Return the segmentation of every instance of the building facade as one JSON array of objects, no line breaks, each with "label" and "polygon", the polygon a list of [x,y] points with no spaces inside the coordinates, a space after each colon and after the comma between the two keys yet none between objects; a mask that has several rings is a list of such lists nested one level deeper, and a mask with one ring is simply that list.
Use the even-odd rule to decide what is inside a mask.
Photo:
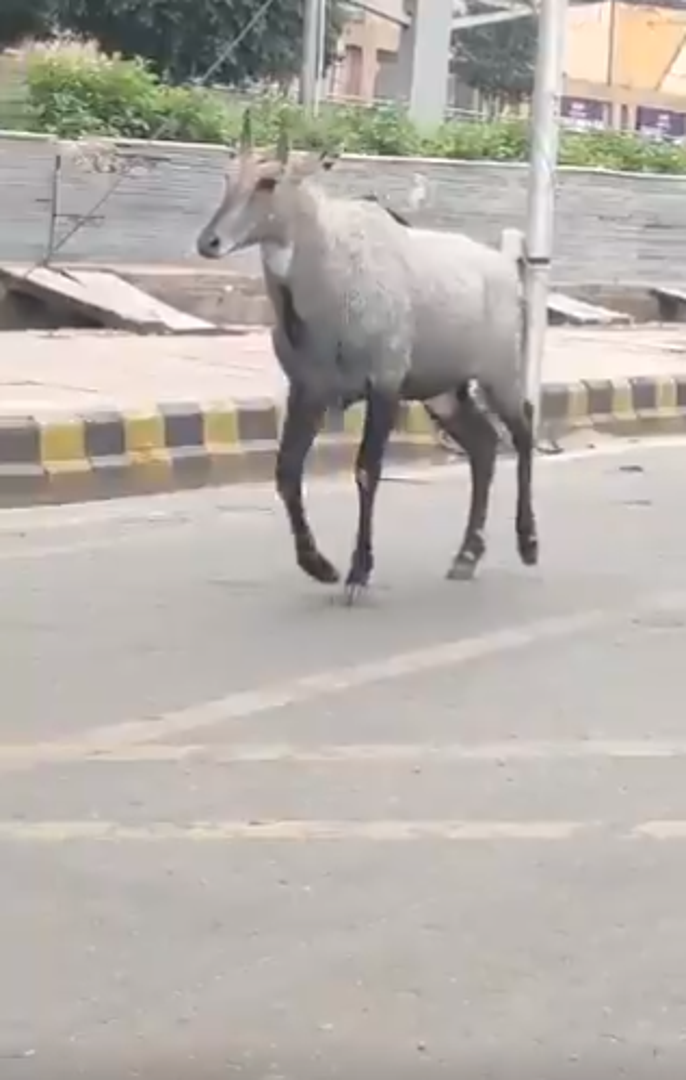
[{"label": "building facade", "polygon": [[566,42],[563,111],[570,120],[577,118],[580,124],[604,126],[653,134],[663,132],[680,138],[686,134],[686,5],[646,5],[624,0],[600,0],[596,3],[570,6]]},{"label": "building facade", "polygon": [[397,64],[403,27],[410,24],[405,12],[404,0],[374,0],[373,11],[352,7],[339,44],[339,60],[330,73],[328,90],[331,97],[369,103],[394,96],[393,70]]},{"label": "building facade", "polygon": [[[659,4],[638,3],[633,0],[599,0],[589,3],[569,2],[566,36],[562,110],[565,122],[581,127],[607,127],[683,137],[686,129],[686,0],[664,0]],[[382,99],[407,99],[400,87],[398,67],[409,23],[406,0],[369,0],[370,10],[357,9],[346,26],[341,41],[341,59],[329,79],[329,93],[335,98],[369,102]],[[469,93],[450,85],[449,105],[470,108]]]}]

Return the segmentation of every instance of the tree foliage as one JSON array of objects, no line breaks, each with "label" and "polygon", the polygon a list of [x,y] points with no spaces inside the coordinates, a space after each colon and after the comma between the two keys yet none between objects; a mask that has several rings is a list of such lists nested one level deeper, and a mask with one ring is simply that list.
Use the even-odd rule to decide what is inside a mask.
[{"label": "tree foliage", "polygon": [[[45,37],[56,23],[61,30],[97,40],[105,52],[147,59],[158,74],[175,82],[203,77],[223,49],[241,34],[259,9],[259,0],[0,0],[0,42],[8,44],[26,36]],[[303,29],[303,0],[274,0],[215,71],[214,80],[237,86],[256,79],[286,80],[298,73],[301,64]],[[337,0],[330,7],[327,41],[329,60],[335,47],[342,21],[340,8]]]},{"label": "tree foliage", "polygon": [[[454,36],[453,49],[453,70],[465,84],[490,96],[501,96],[513,100],[518,100],[532,93],[537,37],[537,20],[533,17],[498,23],[487,24],[457,31]],[[493,12],[493,8],[474,0],[469,5],[469,13],[474,14]]]},{"label": "tree foliage", "polygon": [[0,0],[0,48],[14,45],[26,38],[43,39],[50,36],[54,32],[56,14],[54,0]]}]

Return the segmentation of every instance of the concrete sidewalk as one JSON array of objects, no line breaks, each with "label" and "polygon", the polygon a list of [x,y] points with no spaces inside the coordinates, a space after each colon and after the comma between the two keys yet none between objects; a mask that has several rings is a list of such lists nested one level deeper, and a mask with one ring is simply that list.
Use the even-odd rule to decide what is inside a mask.
[{"label": "concrete sidewalk", "polygon": [[[265,330],[216,337],[138,337],[111,331],[3,332],[0,360],[0,505],[92,499],[271,477],[286,387]],[[672,325],[587,330],[550,328],[544,367],[543,416],[546,434],[556,436],[577,427],[628,431],[684,429],[686,413],[686,326]],[[316,472],[326,471],[351,465],[363,410],[354,408],[344,417],[331,414],[309,465]],[[420,405],[404,407],[392,444],[395,458],[444,458],[433,428]]]}]

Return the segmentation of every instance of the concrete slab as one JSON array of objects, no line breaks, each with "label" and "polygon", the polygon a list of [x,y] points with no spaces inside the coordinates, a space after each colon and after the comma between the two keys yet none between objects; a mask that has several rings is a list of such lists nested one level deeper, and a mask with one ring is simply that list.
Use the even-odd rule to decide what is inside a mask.
[{"label": "concrete slab", "polygon": [[686,285],[665,284],[651,288],[651,293],[657,300],[661,317],[668,321],[681,322],[686,321]]},{"label": "concrete slab", "polygon": [[181,311],[153,297],[111,272],[74,269],[69,271],[38,267],[27,273],[18,272],[15,268],[4,266],[0,268],[0,281],[10,293],[32,296],[52,308],[65,308],[92,322],[96,325],[141,333],[168,334],[202,334],[223,332],[215,324]]},{"label": "concrete slab", "polygon": [[579,326],[591,326],[626,325],[632,322],[628,314],[610,309],[597,304],[593,304],[559,292],[549,293],[548,304],[548,314],[549,322],[554,325],[563,323]]}]

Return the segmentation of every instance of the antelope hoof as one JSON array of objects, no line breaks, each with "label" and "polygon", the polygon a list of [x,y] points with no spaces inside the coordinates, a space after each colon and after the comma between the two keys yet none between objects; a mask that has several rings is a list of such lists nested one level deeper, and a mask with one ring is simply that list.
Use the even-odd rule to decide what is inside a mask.
[{"label": "antelope hoof", "polygon": [[367,587],[367,583],[355,582],[347,582],[344,589],[343,596],[343,602],[346,607],[351,607],[355,605],[357,601],[365,594]]},{"label": "antelope hoof", "polygon": [[456,556],[447,574],[449,580],[467,581],[472,579],[485,552],[485,543],[481,535],[476,535],[466,541]]},{"label": "antelope hoof", "polygon": [[352,606],[367,588],[373,568],[373,557],[369,555],[359,556],[355,554],[345,583],[344,598],[347,606]]},{"label": "antelope hoof", "polygon": [[302,571],[310,577],[322,584],[336,584],[340,579],[340,574],[332,563],[317,551],[311,551],[299,555],[298,560],[298,565]]},{"label": "antelope hoof", "polygon": [[531,533],[519,535],[517,539],[518,545],[518,550],[522,563],[527,566],[533,566],[537,565],[539,557],[539,545],[537,536]]},{"label": "antelope hoof", "polygon": [[448,580],[461,581],[465,581],[472,580],[475,575],[478,563],[478,559],[472,552],[465,552],[457,556],[453,562],[447,574]]}]

